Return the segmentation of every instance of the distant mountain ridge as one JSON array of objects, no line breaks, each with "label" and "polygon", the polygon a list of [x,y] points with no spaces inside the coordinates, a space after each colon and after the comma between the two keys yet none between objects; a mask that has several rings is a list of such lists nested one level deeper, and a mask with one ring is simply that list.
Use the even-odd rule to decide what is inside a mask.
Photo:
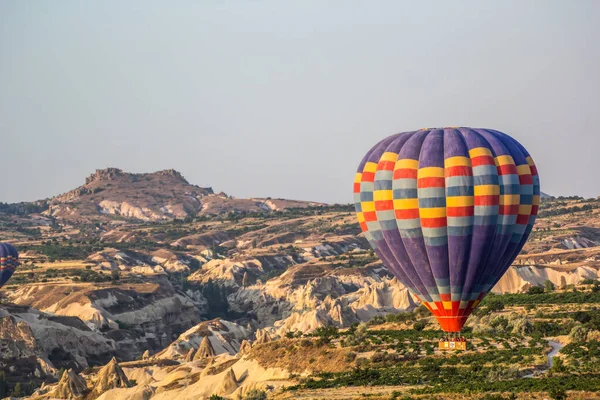
[{"label": "distant mountain ridge", "polygon": [[224,193],[215,193],[211,187],[205,188],[189,183],[180,172],[173,169],[163,170],[151,173],[129,173],[117,168],[98,169],[86,179],[85,184],[63,194],[53,197],[47,201],[48,209],[42,214],[59,219],[74,221],[105,219],[120,217],[133,220],[150,221],[181,219],[209,214],[218,215],[230,212],[267,212],[322,204],[320,203],[279,199],[236,199]]}]

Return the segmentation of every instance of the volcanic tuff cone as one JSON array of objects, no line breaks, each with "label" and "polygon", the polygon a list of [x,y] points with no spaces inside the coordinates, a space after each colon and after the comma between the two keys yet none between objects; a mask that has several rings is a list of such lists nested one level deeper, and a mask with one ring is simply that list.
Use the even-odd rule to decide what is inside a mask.
[{"label": "volcanic tuff cone", "polygon": [[233,370],[229,368],[229,371],[225,374],[217,392],[218,394],[223,395],[228,395],[234,392],[238,388],[238,384],[237,379]]},{"label": "volcanic tuff cone", "polygon": [[252,347],[251,344],[247,340],[243,340],[241,343],[239,351],[239,354],[244,354],[248,352],[251,348]]},{"label": "volcanic tuff cone", "polygon": [[265,329],[258,329],[256,333],[256,339],[255,344],[260,344],[267,343],[272,341],[272,339]]},{"label": "volcanic tuff cone", "polygon": [[202,340],[202,341],[193,359],[196,360],[202,359],[210,357],[214,357],[216,355],[213,347],[208,337],[206,335]]},{"label": "volcanic tuff cone", "polygon": [[115,388],[125,388],[130,387],[130,383],[127,377],[115,358],[113,357],[110,362],[106,365],[98,372],[96,382],[91,394],[91,397],[96,397],[108,390]]},{"label": "volcanic tuff cone", "polygon": [[54,390],[48,394],[50,398],[69,399],[82,399],[87,391],[87,386],[85,380],[72,369],[64,371],[64,372],[58,384]]},{"label": "volcanic tuff cone", "polygon": [[187,362],[194,360],[194,356],[196,351],[194,348],[191,348],[186,355],[184,360]]}]

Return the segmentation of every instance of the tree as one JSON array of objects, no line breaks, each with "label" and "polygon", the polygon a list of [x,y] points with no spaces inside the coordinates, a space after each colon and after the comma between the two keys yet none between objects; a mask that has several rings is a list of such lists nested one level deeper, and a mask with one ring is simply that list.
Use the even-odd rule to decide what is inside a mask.
[{"label": "tree", "polygon": [[423,331],[426,326],[427,326],[427,322],[423,320],[422,320],[415,322],[413,325],[413,329],[416,331]]},{"label": "tree", "polygon": [[566,367],[564,364],[563,360],[559,357],[553,357],[552,360],[552,369],[551,367],[552,372],[554,372],[561,373],[566,371]]},{"label": "tree", "polygon": [[488,311],[492,312],[496,312],[500,311],[504,309],[504,304],[501,299],[494,298],[490,298],[486,303]]},{"label": "tree", "polygon": [[331,342],[332,338],[337,337],[339,332],[337,327],[332,325],[328,325],[330,326],[316,328],[312,335],[318,337],[317,344],[321,345],[323,344],[327,344]]},{"label": "tree", "polygon": [[295,337],[295,333],[292,331],[288,331],[287,333],[286,331],[285,337],[289,339],[293,339]]},{"label": "tree", "polygon": [[16,397],[21,397],[22,393],[22,387],[20,382],[16,382],[18,383],[14,386],[11,396]]},{"label": "tree", "polygon": [[546,280],[544,283],[544,288],[546,292],[551,292],[555,290],[555,286],[550,280]]},{"label": "tree", "polygon": [[532,286],[528,289],[527,294],[532,295],[539,294],[543,294],[544,292],[544,288],[542,287],[536,286]]},{"label": "tree", "polygon": [[508,330],[509,322],[507,318],[498,316],[500,317],[495,318],[490,322],[490,326],[500,332],[505,332]]},{"label": "tree", "polygon": [[119,270],[115,269],[111,271],[111,277],[113,281],[118,281],[120,279],[120,275]]},{"label": "tree", "polygon": [[6,374],[5,372],[0,370],[0,398],[4,398],[5,397],[9,394],[8,391],[8,384],[6,378]]},{"label": "tree", "polygon": [[577,342],[583,342],[587,340],[587,336],[589,331],[589,329],[581,325],[575,325],[571,330],[569,334],[569,337],[572,341]]}]

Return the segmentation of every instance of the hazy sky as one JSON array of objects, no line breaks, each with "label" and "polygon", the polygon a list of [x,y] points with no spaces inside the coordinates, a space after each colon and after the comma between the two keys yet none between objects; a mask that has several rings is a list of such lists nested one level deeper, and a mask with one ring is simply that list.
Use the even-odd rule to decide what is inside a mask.
[{"label": "hazy sky", "polygon": [[0,139],[2,156],[0,202],[17,202],[49,197],[79,186],[93,170],[111,166],[134,172],[148,172],[170,168],[178,169],[190,182],[241,197],[268,196],[348,203],[352,201],[352,179],[363,154],[379,139],[397,132],[437,126],[489,127],[510,133],[528,149],[539,166],[543,191],[552,194],[580,194],[588,197],[600,195],[600,0],[530,1],[306,1],[99,1],[95,2],[0,0]]}]

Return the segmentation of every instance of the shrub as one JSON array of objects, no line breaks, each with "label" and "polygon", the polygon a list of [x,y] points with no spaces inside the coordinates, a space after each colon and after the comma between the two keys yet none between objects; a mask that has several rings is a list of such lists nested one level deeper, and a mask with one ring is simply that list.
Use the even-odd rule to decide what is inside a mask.
[{"label": "shrub", "polygon": [[494,297],[492,297],[486,302],[487,310],[491,312],[496,312],[500,311],[504,309],[504,304],[501,300]]},{"label": "shrub", "polygon": [[499,332],[506,332],[508,329],[509,322],[507,318],[499,316],[495,318],[490,322],[490,326],[495,329]]},{"label": "shrub", "polygon": [[572,328],[569,334],[569,337],[572,341],[577,342],[583,342],[587,340],[589,329],[586,328],[580,325],[577,325]]},{"label": "shrub", "polygon": [[317,328],[313,333],[313,337],[314,336],[318,337],[317,344],[321,345],[330,343],[333,338],[338,336],[339,332],[337,327],[330,325],[329,326]]},{"label": "shrub", "polygon": [[250,391],[242,398],[245,400],[266,400],[267,396],[266,392],[260,390],[254,389]]},{"label": "shrub", "polygon": [[413,325],[413,329],[417,331],[423,331],[426,326],[427,326],[427,322],[423,320],[422,320],[415,322]]},{"label": "shrub", "polygon": [[532,286],[528,289],[527,294],[530,295],[542,294],[544,293],[544,289],[545,288],[536,286]]},{"label": "shrub", "polygon": [[536,305],[534,304],[526,304],[524,307],[527,312],[528,310],[528,312],[536,309]]},{"label": "shrub", "polygon": [[549,396],[554,400],[565,400],[567,399],[567,395],[565,390],[561,388],[557,387],[552,387],[548,392]]},{"label": "shrub", "polygon": [[566,367],[562,359],[558,357],[553,357],[552,360],[552,366],[551,370],[552,372],[561,373],[566,371]]},{"label": "shrub", "polygon": [[370,360],[375,363],[384,361],[385,359],[385,353],[378,351],[377,351],[371,356]]},{"label": "shrub", "polygon": [[524,316],[511,315],[509,321],[512,326],[511,334],[517,335],[524,336],[528,334],[532,331],[532,325],[528,318]]}]

